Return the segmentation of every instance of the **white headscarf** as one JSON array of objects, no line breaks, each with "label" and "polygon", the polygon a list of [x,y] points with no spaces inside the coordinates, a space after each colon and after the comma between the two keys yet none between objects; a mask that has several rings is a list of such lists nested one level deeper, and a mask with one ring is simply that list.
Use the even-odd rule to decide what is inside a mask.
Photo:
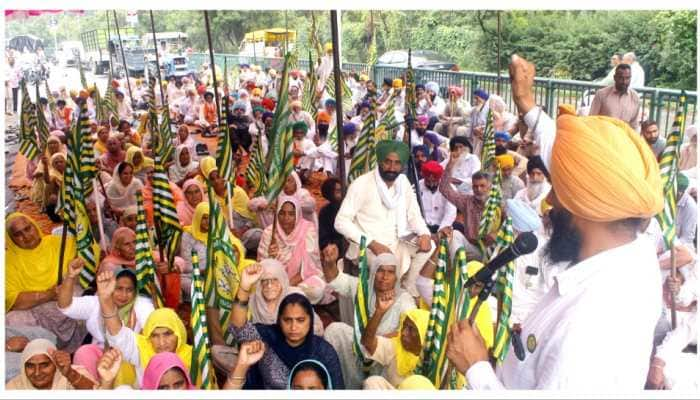
[{"label": "white headscarf", "polygon": [[[189,148],[186,144],[182,144],[176,147],[174,162],[169,169],[170,180],[175,182],[179,182],[183,180],[190,172],[199,168],[198,162],[193,160],[193,157]],[[183,150],[187,150],[190,154],[190,160],[188,164],[183,166],[180,162],[180,156]]]}]

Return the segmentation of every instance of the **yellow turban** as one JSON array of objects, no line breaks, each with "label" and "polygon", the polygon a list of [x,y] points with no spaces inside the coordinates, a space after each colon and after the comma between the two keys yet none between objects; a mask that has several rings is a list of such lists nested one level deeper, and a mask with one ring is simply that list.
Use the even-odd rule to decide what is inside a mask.
[{"label": "yellow turban", "polygon": [[648,218],[660,212],[663,206],[662,186],[658,164],[654,155],[646,142],[624,122],[612,118],[599,116],[581,117],[562,115],[557,120],[557,135],[553,146],[551,160],[551,176],[555,194],[563,206],[573,214],[592,221],[606,222],[629,218]]},{"label": "yellow turban", "polygon": [[403,82],[402,80],[397,78],[398,79],[394,79],[392,83],[392,87],[396,89],[399,89],[403,87]]},{"label": "yellow turban", "polygon": [[199,162],[200,170],[206,179],[209,179],[209,176],[213,171],[218,170],[216,165],[216,161],[213,157],[209,156],[207,156],[202,158]]},{"label": "yellow turban", "polygon": [[324,47],[325,52],[328,53],[332,52],[333,50],[333,48],[332,43],[328,42],[327,42]]},{"label": "yellow turban", "polygon": [[403,380],[398,386],[398,390],[437,390],[433,384],[429,379],[422,375],[411,375]]},{"label": "yellow turban", "polygon": [[504,155],[496,156],[496,161],[499,167],[499,168],[503,169],[508,168],[513,168],[515,164],[514,157],[509,154],[502,154]]}]

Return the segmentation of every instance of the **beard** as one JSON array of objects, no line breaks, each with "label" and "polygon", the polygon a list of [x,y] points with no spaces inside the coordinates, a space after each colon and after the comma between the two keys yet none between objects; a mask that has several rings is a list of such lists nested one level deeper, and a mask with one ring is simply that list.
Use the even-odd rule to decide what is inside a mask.
[{"label": "beard", "polygon": [[425,184],[426,188],[432,192],[430,193],[435,193],[438,189],[438,185],[433,186]]},{"label": "beard", "polygon": [[531,182],[533,183],[528,183],[527,188],[527,193],[528,199],[532,201],[536,198],[541,195],[544,186],[543,182]]},{"label": "beard", "polygon": [[545,255],[551,263],[567,262],[572,265],[578,262],[578,258],[582,244],[582,239],[580,231],[572,223],[573,216],[569,211],[564,209],[555,208],[550,211],[549,216],[552,227],[552,232],[545,249]]},{"label": "beard", "polygon": [[384,181],[389,182],[394,182],[397,178],[400,173],[401,172],[385,171],[380,168],[379,171],[380,176]]}]

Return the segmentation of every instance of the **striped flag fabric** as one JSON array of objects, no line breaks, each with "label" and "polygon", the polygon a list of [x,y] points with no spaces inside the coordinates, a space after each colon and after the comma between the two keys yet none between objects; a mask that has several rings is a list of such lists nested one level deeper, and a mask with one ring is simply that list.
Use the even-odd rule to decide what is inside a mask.
[{"label": "striped flag fabric", "polygon": [[486,120],[486,124],[484,128],[483,143],[481,155],[482,169],[488,171],[495,162],[495,133],[493,125],[493,115],[491,109],[489,109]]},{"label": "striped flag fabric", "polygon": [[104,98],[103,103],[105,110],[105,115],[107,119],[115,118],[119,121],[119,115],[117,105],[116,95],[114,87],[112,85],[113,77],[111,71],[109,72],[108,79],[107,87]]},{"label": "striped flag fabric", "polygon": [[232,235],[227,226],[219,203],[211,185],[208,181],[208,194],[210,210],[209,215],[209,225],[207,243],[207,259],[205,288],[204,292],[207,306],[219,309],[219,322],[224,333],[224,340],[229,345],[233,344],[234,340],[233,334],[228,329],[234,297],[240,278],[238,274],[238,264],[242,257],[233,245],[231,239]]},{"label": "striped flag fabric", "polygon": [[376,166],[376,155],[374,151],[376,130],[375,125],[376,118],[375,107],[376,103],[372,98],[370,112],[367,118],[364,122],[357,143],[355,147],[348,174],[348,183],[350,183]]},{"label": "striped flag fabric", "polygon": [[250,160],[245,173],[246,180],[250,187],[254,189],[255,197],[263,195],[264,190],[267,186],[267,176],[265,172],[264,157],[263,150],[258,139],[253,145]]},{"label": "striped flag fabric", "polygon": [[103,121],[107,120],[107,116],[103,100],[98,87],[97,87],[96,83],[93,83],[94,92],[95,94],[94,101],[95,109],[95,113],[97,121]]},{"label": "striped flag fabric", "polygon": [[[495,283],[495,295],[501,299],[501,305],[496,333],[494,342],[493,353],[495,359],[500,363],[504,360],[509,348],[510,339],[511,333],[510,318],[512,307],[512,300],[513,282],[515,275],[515,264],[512,260],[505,267],[499,269]],[[504,250],[515,241],[511,217],[507,217],[503,223],[496,239],[496,249],[493,253],[494,257],[501,251]]]},{"label": "striped flag fabric", "polygon": [[367,257],[367,238],[362,235],[359,248],[358,263],[359,272],[358,279],[358,285],[355,298],[354,319],[354,323],[353,352],[357,358],[359,365],[362,369],[363,373],[366,373],[372,360],[366,360],[363,355],[361,348],[361,339],[370,317],[369,306],[370,293],[369,272]]},{"label": "striped flag fabric", "polygon": [[20,114],[20,145],[19,152],[25,156],[29,160],[35,160],[39,154],[39,148],[35,131],[37,123],[36,117],[35,106],[31,101],[27,88],[26,81],[22,80],[20,85],[22,93],[22,98]]},{"label": "striped flag fabric", "polygon": [[79,72],[81,84],[82,88],[87,89],[88,85],[83,66],[80,56],[78,56],[78,60],[77,61]]},{"label": "striped flag fabric", "polygon": [[290,112],[288,105],[288,75],[292,64],[291,60],[292,56],[288,53],[285,58],[280,87],[279,101],[274,115],[271,130],[270,148],[266,164],[266,169],[268,173],[266,193],[266,198],[268,202],[272,202],[279,194],[282,190],[287,178],[293,169],[293,155],[292,151],[293,137],[291,125],[288,120]]},{"label": "striped flag fabric", "polygon": [[[342,93],[342,109],[343,113],[348,113],[352,108],[352,92],[349,87],[346,80],[341,76],[340,80]],[[335,83],[334,72],[331,73],[326,81],[325,88],[326,92],[330,98],[337,100],[335,89]],[[337,104],[337,107],[341,107],[341,104]]]},{"label": "striped flag fabric", "polygon": [[48,84],[48,80],[44,80],[45,83],[46,97],[48,101],[49,109],[51,112],[52,116],[56,115],[57,110],[56,107],[56,101],[51,92],[50,88]]},{"label": "striped flag fabric", "polygon": [[213,390],[218,389],[215,372],[212,364],[211,347],[211,342],[209,338],[204,297],[204,285],[200,273],[198,256],[196,251],[192,251],[192,258],[193,274],[191,294],[191,318],[190,323],[192,328],[193,340],[193,348],[190,369],[190,376],[192,384],[199,389],[204,390]]},{"label": "striped flag fabric", "polygon": [[[218,135],[216,155],[216,162],[220,177],[222,177],[228,182],[235,183],[236,176],[236,172],[234,167],[232,147],[228,124],[226,118],[222,118]],[[229,105],[227,95],[222,100],[222,108],[228,109]]]},{"label": "striped flag fabric", "polygon": [[[88,187],[92,188],[92,180],[89,168],[85,168],[83,164],[91,161],[84,157],[84,149],[86,145],[92,146],[90,135],[89,117],[86,102],[81,103],[78,123],[71,133],[67,138],[67,157],[63,183],[61,190],[61,206],[63,219],[67,224],[68,233],[72,234],[76,239],[77,247],[77,256],[83,260],[85,265],[79,276],[79,282],[83,288],[87,288],[94,280],[99,260],[99,247],[91,230],[91,224],[87,212],[85,200],[88,195]],[[91,164],[94,168],[94,157]]]},{"label": "striped flag fabric", "polygon": [[302,98],[302,109],[310,113],[313,119],[315,120],[317,115],[317,107],[318,101],[316,88],[317,86],[317,79],[316,72],[314,69],[314,63],[312,59],[311,51],[308,52],[309,72],[308,74],[309,80],[304,86],[305,92]]},{"label": "striped flag fabric", "polygon": [[663,235],[664,244],[666,250],[670,249],[677,234],[675,221],[677,212],[677,188],[678,164],[680,149],[683,140],[685,120],[684,121],[686,98],[685,92],[682,92],[679,101],[678,107],[672,128],[672,132],[667,135],[665,147],[661,154],[659,164],[663,188],[664,200],[664,207],[661,213],[657,214],[656,217],[660,225]]},{"label": "striped flag fabric", "polygon": [[37,81],[35,86],[36,88],[36,103],[35,107],[36,111],[36,129],[38,136],[38,145],[40,149],[45,149],[46,147],[49,134],[49,125],[39,100],[40,98],[39,81]]},{"label": "striped flag fabric", "polygon": [[483,211],[479,226],[479,243],[486,258],[489,258],[490,254],[486,248],[482,243],[482,241],[494,227],[494,224],[499,224],[500,222],[502,197],[502,190],[501,185],[502,177],[500,169],[498,169],[492,182],[490,192]]},{"label": "striped flag fabric", "polygon": [[160,117],[161,117],[158,131],[160,135],[159,145],[161,146],[160,151],[161,159],[165,162],[170,161],[174,154],[174,147],[172,143],[173,135],[168,103],[166,103],[162,108]]},{"label": "striped flag fabric", "polygon": [[394,140],[396,135],[396,130],[400,124],[399,123],[396,118],[396,110],[395,106],[396,100],[400,92],[394,91],[390,98],[386,101],[388,105],[379,122],[375,136],[379,140]]},{"label": "striped flag fabric", "polygon": [[164,300],[156,274],[155,263],[153,259],[145,213],[142,193],[139,190],[136,194],[137,202],[136,250],[136,271],[138,287],[138,292],[148,296],[152,299],[155,308],[160,308],[164,307]]}]

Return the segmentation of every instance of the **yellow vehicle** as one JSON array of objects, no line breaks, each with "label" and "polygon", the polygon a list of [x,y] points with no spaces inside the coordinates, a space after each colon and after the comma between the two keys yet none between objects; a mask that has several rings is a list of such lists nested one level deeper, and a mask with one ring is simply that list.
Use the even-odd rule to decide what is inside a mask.
[{"label": "yellow vehicle", "polygon": [[286,30],[283,28],[270,28],[246,33],[242,42],[239,48],[239,55],[243,56],[258,57],[281,57],[284,52],[285,42],[287,46],[287,51],[291,51],[294,47],[296,39],[296,30]]}]

